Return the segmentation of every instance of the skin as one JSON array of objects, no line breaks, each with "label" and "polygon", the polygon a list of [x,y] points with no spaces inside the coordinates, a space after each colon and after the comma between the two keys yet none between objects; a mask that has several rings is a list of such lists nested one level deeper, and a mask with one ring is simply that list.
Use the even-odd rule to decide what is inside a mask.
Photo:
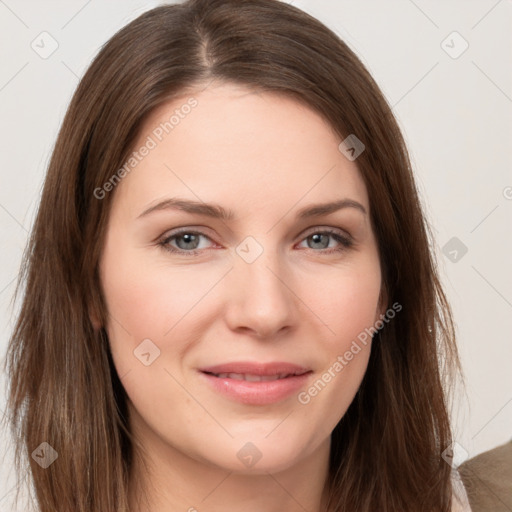
[{"label": "skin", "polygon": [[[351,403],[366,371],[371,346],[370,342],[307,404],[299,403],[297,393],[270,405],[244,405],[216,392],[199,377],[198,367],[234,361],[286,361],[312,368],[305,390],[327,371],[365,328],[373,326],[385,309],[380,305],[381,275],[377,244],[370,222],[368,194],[355,162],[350,161],[337,149],[341,139],[317,113],[292,99],[272,93],[257,93],[241,86],[225,83],[192,94],[198,103],[116,187],[100,264],[100,274],[109,316],[107,328],[115,366],[129,397],[130,427],[150,462],[149,476],[138,463],[133,466],[132,482],[146,482],[151,502],[148,508],[136,505],[137,492],[130,493],[133,510],[166,511],[321,511],[332,431]],[[160,210],[139,218],[140,213],[170,196],[217,204],[234,212],[234,219],[222,220],[172,209]],[[362,204],[367,214],[350,206],[317,218],[297,220],[296,213],[304,206],[347,198]],[[133,149],[141,147],[151,133],[192,95],[185,95],[157,108],[146,122]],[[186,254],[171,253],[158,243],[182,227],[205,234],[199,238],[198,254],[190,256],[191,239],[173,238],[166,244]],[[133,355],[143,339],[150,339],[161,353],[148,367]],[[264,251],[250,264],[235,250],[250,235]],[[244,465],[236,454],[248,441],[258,448],[262,458],[250,468]],[[311,237],[328,228],[350,237],[354,244],[347,249],[333,237]]]}]

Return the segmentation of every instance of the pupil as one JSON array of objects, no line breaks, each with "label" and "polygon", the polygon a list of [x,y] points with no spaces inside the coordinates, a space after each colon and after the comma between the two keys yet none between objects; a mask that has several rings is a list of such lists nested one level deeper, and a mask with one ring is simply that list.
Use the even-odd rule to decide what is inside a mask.
[{"label": "pupil", "polygon": [[[326,241],[325,239],[327,239],[327,247],[328,245],[328,236],[325,234],[315,233],[317,234],[312,235],[311,237],[313,241],[313,244],[321,244],[322,238],[323,237],[324,238],[324,242]],[[321,248],[326,248],[326,246],[324,247],[320,247]],[[318,248],[318,247],[314,247],[314,248]]]},{"label": "pupil", "polygon": [[[185,235],[181,235],[181,237],[177,240],[183,239],[185,247],[181,247],[179,248],[189,249],[193,249],[197,247],[197,236],[192,234],[183,234]],[[192,246],[189,245],[192,244]]]}]

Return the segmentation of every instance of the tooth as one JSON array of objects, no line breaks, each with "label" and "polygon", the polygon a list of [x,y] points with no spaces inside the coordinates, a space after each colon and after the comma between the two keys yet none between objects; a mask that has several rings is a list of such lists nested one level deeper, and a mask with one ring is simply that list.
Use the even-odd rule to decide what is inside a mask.
[{"label": "tooth", "polygon": [[230,378],[236,380],[244,380],[244,376],[242,374],[234,373],[230,373],[226,375]]},{"label": "tooth", "polygon": [[244,374],[244,377],[246,381],[253,382],[258,382],[264,379],[263,378],[263,377],[255,375],[248,374]]},{"label": "tooth", "polygon": [[218,373],[220,374],[215,374],[215,376],[222,379],[224,378],[228,378],[236,380],[244,380],[250,382],[275,381],[276,380],[286,378],[292,374],[279,374],[275,375],[263,376],[251,374],[229,373]]}]

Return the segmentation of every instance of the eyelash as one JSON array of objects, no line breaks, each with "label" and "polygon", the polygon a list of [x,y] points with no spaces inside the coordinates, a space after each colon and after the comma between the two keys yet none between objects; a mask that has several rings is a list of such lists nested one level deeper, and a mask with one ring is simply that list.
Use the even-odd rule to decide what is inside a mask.
[{"label": "eyelash", "polygon": [[[199,235],[211,240],[209,236],[201,232],[184,229],[170,235],[162,239],[157,244],[164,250],[171,253],[189,256],[196,256],[208,249],[200,249],[184,250],[173,247],[169,245],[170,241],[184,234]],[[324,234],[329,235],[339,243],[340,243],[342,247],[316,250],[311,248],[305,248],[311,251],[327,254],[341,252],[352,247],[354,242],[351,238],[341,235],[338,231],[330,229],[322,229],[311,233],[301,240],[302,241],[316,234]]]}]

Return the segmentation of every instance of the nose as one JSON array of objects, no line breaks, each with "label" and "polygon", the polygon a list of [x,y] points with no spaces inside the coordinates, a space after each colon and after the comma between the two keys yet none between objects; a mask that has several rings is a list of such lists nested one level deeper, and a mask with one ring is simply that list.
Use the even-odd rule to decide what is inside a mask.
[{"label": "nose", "polygon": [[240,258],[236,259],[233,270],[227,276],[226,288],[229,295],[229,299],[226,304],[227,310],[225,314],[226,321],[230,329],[237,332],[249,334],[257,338],[272,338],[292,329],[298,318],[298,299],[293,290],[294,286],[290,274],[279,260],[276,252],[265,251],[256,261],[249,263]]}]

